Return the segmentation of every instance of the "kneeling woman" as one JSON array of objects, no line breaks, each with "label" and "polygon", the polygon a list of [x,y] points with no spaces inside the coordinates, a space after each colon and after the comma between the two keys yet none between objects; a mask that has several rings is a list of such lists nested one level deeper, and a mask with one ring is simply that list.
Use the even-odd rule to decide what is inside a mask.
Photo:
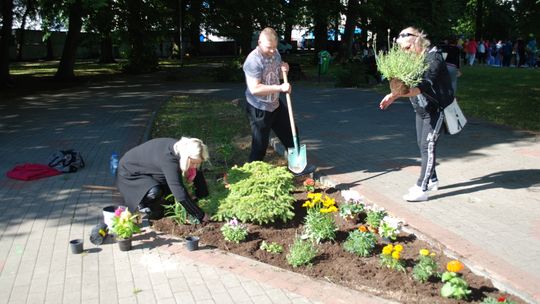
[{"label": "kneeling woman", "polygon": [[150,219],[158,219],[163,217],[163,198],[170,193],[180,202],[187,212],[202,221],[207,221],[208,217],[194,202],[187,192],[182,180],[181,175],[194,183],[196,197],[203,197],[208,195],[208,191],[202,171],[198,170],[201,164],[209,158],[206,145],[200,139],[183,137],[179,140],[168,138],[158,138],[150,140],[126,152],[119,162],[117,180],[117,186],[127,205],[131,210],[143,210],[147,208],[151,209]]}]

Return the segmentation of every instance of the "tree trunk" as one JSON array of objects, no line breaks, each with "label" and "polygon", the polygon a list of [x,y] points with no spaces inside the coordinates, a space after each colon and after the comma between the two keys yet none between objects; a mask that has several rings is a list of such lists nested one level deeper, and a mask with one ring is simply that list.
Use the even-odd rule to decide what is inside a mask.
[{"label": "tree trunk", "polygon": [[23,52],[25,41],[25,32],[26,22],[29,12],[30,8],[28,7],[27,7],[22,17],[22,20],[19,33],[20,33],[18,39],[17,57],[17,61],[22,61],[23,57]]},{"label": "tree trunk", "polygon": [[483,38],[483,15],[484,11],[483,6],[483,0],[477,0],[475,14],[475,40],[478,41]]},{"label": "tree trunk", "polygon": [[58,70],[54,76],[58,79],[71,79],[75,77],[74,72],[74,64],[75,66],[77,48],[79,41],[82,24],[83,13],[82,0],[77,0],[69,7],[69,22],[68,31],[61,59]]},{"label": "tree trunk", "polygon": [[342,61],[346,61],[352,57],[352,48],[354,41],[354,34],[358,19],[358,15],[359,1],[357,0],[349,0],[348,5],[347,11],[345,28],[342,43],[342,47],[340,53],[340,57]]},{"label": "tree trunk", "polygon": [[190,27],[191,53],[194,55],[198,55],[200,52],[200,31],[202,16],[202,0],[192,0],[189,12],[193,20]]},{"label": "tree trunk", "polygon": [[8,83],[10,79],[10,73],[9,68],[10,64],[9,51],[10,44],[12,37],[11,33],[12,29],[13,21],[13,0],[2,0],[1,4],[2,22],[2,27],[0,31],[1,38],[0,39],[0,87]]}]

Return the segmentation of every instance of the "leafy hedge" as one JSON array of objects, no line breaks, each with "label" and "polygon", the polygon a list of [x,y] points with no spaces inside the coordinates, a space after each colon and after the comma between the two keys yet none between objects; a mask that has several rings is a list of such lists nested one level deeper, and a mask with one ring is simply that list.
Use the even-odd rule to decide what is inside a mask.
[{"label": "leafy hedge", "polygon": [[291,193],[294,188],[293,179],[293,175],[284,167],[277,167],[261,161],[247,163],[241,167],[236,167],[231,168],[227,176],[227,182],[229,185],[229,192],[226,198],[222,200],[214,218],[221,221],[232,218],[236,218],[242,222],[252,222],[258,224],[264,224],[278,220],[285,222],[293,218],[293,203],[295,200]]}]

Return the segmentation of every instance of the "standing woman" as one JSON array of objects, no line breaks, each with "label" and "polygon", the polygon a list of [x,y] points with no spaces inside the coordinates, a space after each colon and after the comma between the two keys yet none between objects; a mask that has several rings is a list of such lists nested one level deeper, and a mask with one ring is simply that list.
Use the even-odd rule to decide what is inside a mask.
[{"label": "standing woman", "polygon": [[[117,180],[117,186],[127,206],[133,210],[150,210],[149,219],[158,219],[163,217],[163,211],[164,197],[171,193],[180,202],[187,212],[201,221],[206,221],[208,218],[202,210],[194,203],[194,198],[208,196],[208,189],[202,171],[198,170],[201,164],[209,158],[207,147],[200,139],[183,137],[179,140],[168,138],[158,138],[150,140],[126,152],[119,162]],[[192,198],[187,192],[181,176],[194,183],[196,197]]]},{"label": "standing woman", "polygon": [[442,128],[444,116],[440,108],[446,106],[452,102],[454,97],[451,80],[443,57],[436,47],[430,47],[430,43],[423,31],[413,27],[408,27],[400,32],[397,42],[404,51],[420,54],[425,53],[425,59],[429,66],[417,87],[411,88],[406,95],[397,95],[393,93],[386,95],[380,103],[380,108],[385,109],[399,97],[409,97],[416,115],[416,125],[417,141],[421,155],[421,170],[420,175],[416,183],[402,198],[407,201],[428,201],[428,190],[438,190],[438,180],[435,168],[436,162],[436,144]]}]

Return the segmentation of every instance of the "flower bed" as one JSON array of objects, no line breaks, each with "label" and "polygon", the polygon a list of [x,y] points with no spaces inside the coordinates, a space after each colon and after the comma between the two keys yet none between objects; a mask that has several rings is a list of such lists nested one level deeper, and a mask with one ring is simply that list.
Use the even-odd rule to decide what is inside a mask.
[{"label": "flower bed", "polygon": [[[414,235],[403,232],[393,236],[390,228],[381,226],[377,229],[386,229],[386,234],[381,231],[376,231],[375,244],[372,252],[363,257],[351,249],[344,250],[350,232],[369,233],[367,223],[379,222],[384,215],[371,212],[379,210],[368,205],[366,210],[355,216],[350,214],[350,205],[342,214],[332,211],[332,201],[336,202],[338,208],[346,205],[343,195],[347,196],[351,193],[342,193],[335,189],[311,190],[322,194],[330,199],[320,206],[325,212],[334,218],[337,229],[329,242],[319,238],[320,242],[315,244],[316,252],[314,259],[306,266],[291,266],[289,258],[291,246],[305,231],[306,216],[313,205],[313,195],[309,200],[306,188],[310,188],[310,182],[304,184],[304,180],[295,179],[296,189],[293,194],[295,199],[293,219],[285,223],[279,222],[260,225],[246,224],[248,232],[247,238],[239,243],[225,240],[222,225],[239,225],[235,222],[212,222],[205,225],[179,225],[170,219],[165,218],[154,223],[153,229],[178,236],[195,235],[201,237],[201,243],[289,270],[404,303],[483,303],[490,303],[504,297],[506,302],[500,303],[525,303],[518,299],[505,295],[496,289],[489,280],[473,274],[468,268],[461,269],[455,261],[446,266],[451,260],[442,253],[441,248],[434,248]],[[418,270],[412,270],[422,257],[426,260],[431,257],[436,263],[437,271],[448,280],[455,277],[464,279],[468,285],[469,294],[463,299],[450,299],[441,296],[441,290],[445,284],[438,277],[430,276],[422,280],[418,279]],[[386,225],[393,226],[392,220],[385,220]],[[429,261],[425,261],[425,267],[429,268]],[[384,234],[389,238],[381,238]],[[452,287],[444,287],[447,291]]]}]

